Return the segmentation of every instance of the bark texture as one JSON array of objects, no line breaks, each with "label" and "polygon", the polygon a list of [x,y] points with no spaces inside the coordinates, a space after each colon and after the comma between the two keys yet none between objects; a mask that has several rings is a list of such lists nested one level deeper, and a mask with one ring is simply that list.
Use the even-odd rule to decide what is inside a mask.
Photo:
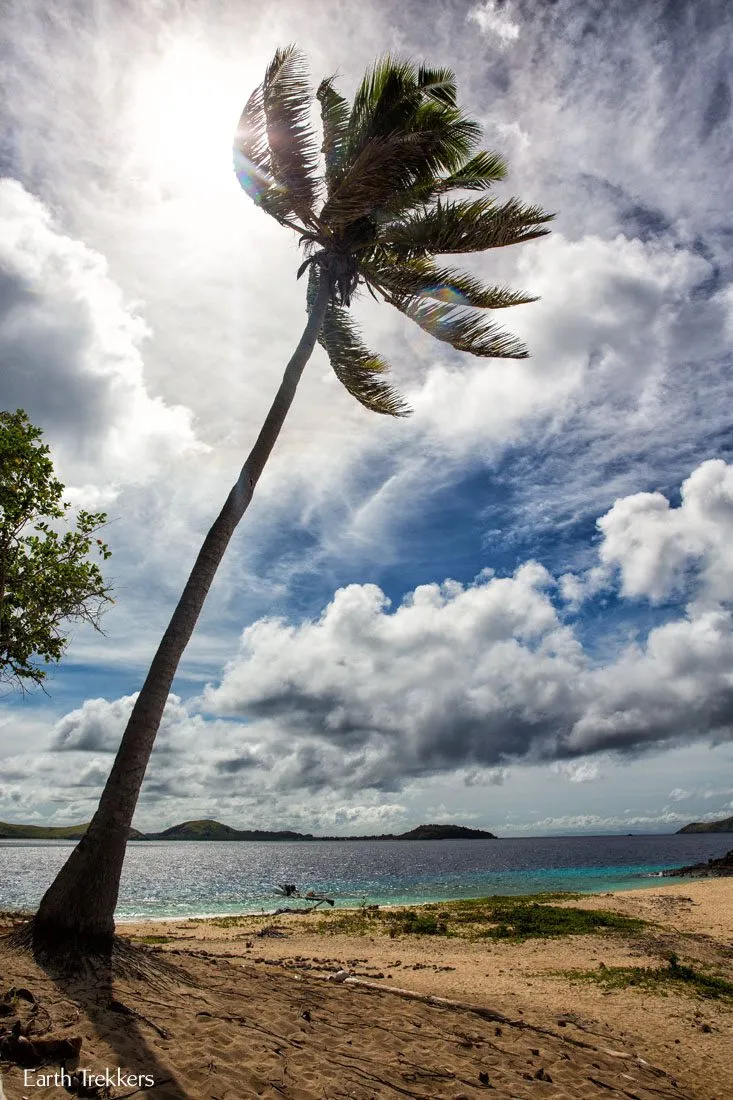
[{"label": "bark texture", "polygon": [[252,499],[253,492],[280,432],[303,371],[313,351],[330,298],[330,280],[324,276],[300,342],[286,368],[282,382],[257,439],[221,511],[206,536],[181,597],[157,651],[132,712],[96,812],[85,836],[79,841],[41,901],[33,927],[38,941],[48,945],[64,940],[96,945],[100,950],[111,944],[114,931],[114,914],[129,830],[152,749],[176,670],[189,641],[215,575],[233,533]]}]

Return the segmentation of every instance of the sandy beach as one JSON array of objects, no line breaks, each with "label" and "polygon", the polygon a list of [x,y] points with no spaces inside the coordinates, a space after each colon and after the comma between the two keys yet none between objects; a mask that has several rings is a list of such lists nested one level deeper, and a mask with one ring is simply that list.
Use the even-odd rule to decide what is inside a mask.
[{"label": "sandy beach", "polygon": [[[118,928],[123,938],[143,948],[141,967],[112,979],[66,979],[42,970],[28,955],[0,946],[0,996],[14,987],[27,989],[34,1000],[10,999],[29,1036],[81,1038],[78,1068],[116,1078],[108,1090],[76,1095],[150,1096],[160,1100],[233,1100],[253,1096],[302,1100],[406,1096],[458,1100],[462,1097],[687,1097],[722,1100],[733,1097],[733,997],[715,988],[714,979],[733,980],[733,879],[710,879],[558,901],[559,907],[608,912],[647,923],[580,934],[499,940],[473,934],[419,934],[369,910],[125,924]],[[0,1062],[6,1099],[70,1096],[64,1085],[42,1077],[59,1069],[25,1068]],[[679,958],[680,980],[654,980],[669,973],[671,952]]]}]

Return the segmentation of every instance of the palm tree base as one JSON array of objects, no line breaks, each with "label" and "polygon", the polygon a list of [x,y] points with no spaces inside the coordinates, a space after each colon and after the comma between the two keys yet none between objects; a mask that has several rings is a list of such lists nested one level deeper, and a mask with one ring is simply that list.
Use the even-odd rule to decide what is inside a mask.
[{"label": "palm tree base", "polygon": [[54,951],[57,943],[72,948],[77,943],[97,954],[108,954],[115,934],[114,914],[129,828],[122,824],[105,824],[97,816],[42,899],[33,923],[35,939]]},{"label": "palm tree base", "polygon": [[9,946],[32,956],[37,963],[50,973],[59,977],[70,978],[81,975],[90,975],[100,978],[123,978],[139,980],[144,979],[155,984],[181,978],[176,967],[162,957],[159,950],[145,945],[137,945],[116,935],[105,937],[64,933],[56,927],[42,924],[34,917],[15,928],[3,938]]}]

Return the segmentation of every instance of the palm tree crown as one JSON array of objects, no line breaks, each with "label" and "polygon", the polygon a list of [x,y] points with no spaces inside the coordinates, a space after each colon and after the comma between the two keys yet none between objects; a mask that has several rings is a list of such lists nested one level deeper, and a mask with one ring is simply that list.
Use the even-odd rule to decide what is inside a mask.
[{"label": "palm tree crown", "polygon": [[299,234],[307,255],[297,274],[309,271],[308,306],[313,307],[322,278],[328,279],[331,295],[318,337],[339,380],[354,397],[372,411],[401,417],[410,410],[385,380],[389,365],[365,346],[347,307],[359,286],[382,298],[430,334],[459,350],[483,357],[527,358],[527,347],[476,312],[536,301],[536,297],[483,283],[471,274],[435,263],[439,254],[479,252],[544,236],[554,216],[512,198],[500,204],[493,197],[459,198],[455,192],[484,192],[507,175],[506,163],[494,152],[477,151],[482,129],[458,108],[454,73],[385,57],[368,70],[350,105],[334,88],[333,79],[322,80],[317,92],[323,129],[321,151],[309,121],[312,100],[303,55],[295,46],[277,51],[261,85],[253,92],[242,113],[234,143],[235,169],[242,187],[264,211]]}]

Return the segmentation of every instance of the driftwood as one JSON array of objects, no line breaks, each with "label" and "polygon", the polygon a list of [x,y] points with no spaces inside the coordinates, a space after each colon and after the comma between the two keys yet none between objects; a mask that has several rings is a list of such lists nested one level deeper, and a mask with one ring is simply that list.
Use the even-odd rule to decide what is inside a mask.
[{"label": "driftwood", "polygon": [[329,899],[321,899],[314,904],[308,907],[302,908],[282,907],[275,910],[272,915],[291,914],[308,914],[315,911],[323,904],[327,902],[332,905],[335,903]]},{"label": "driftwood", "polygon": [[[286,898],[291,898],[316,902],[315,908],[324,903],[333,907],[335,903],[334,899],[316,893],[312,891],[302,894],[295,884],[282,884],[277,887],[277,891]],[[308,912],[313,910],[307,910],[283,908],[276,910],[276,913],[304,912]]]}]

